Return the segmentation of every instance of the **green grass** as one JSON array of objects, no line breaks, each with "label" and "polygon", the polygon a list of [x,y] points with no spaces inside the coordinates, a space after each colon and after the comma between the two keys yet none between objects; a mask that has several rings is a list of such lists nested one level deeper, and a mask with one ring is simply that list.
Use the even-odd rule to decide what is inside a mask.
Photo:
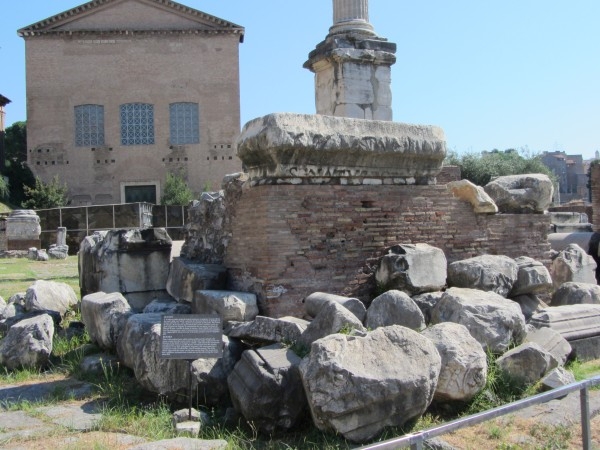
[{"label": "green grass", "polygon": [[[596,360],[583,362],[575,360],[568,364],[566,368],[572,371],[577,382],[594,377],[600,375],[600,360]],[[600,389],[600,386],[596,386],[595,389]]]},{"label": "green grass", "polygon": [[64,260],[34,261],[29,260],[26,258],[10,258],[0,259],[0,296],[6,300],[13,295],[20,292],[24,292],[37,280],[41,280],[61,282],[65,283],[72,287],[77,295],[79,295],[79,280],[77,259],[77,255],[73,255]]}]

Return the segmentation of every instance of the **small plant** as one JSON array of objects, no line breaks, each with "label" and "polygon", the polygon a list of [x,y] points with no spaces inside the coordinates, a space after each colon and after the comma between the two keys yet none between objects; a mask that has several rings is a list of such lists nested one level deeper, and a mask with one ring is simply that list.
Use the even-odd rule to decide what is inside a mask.
[{"label": "small plant", "polygon": [[161,200],[161,205],[187,205],[194,199],[194,195],[183,176],[180,174],[167,173],[164,187],[164,191]]},{"label": "small plant", "polygon": [[488,430],[488,434],[490,438],[495,440],[499,440],[503,437],[504,431],[501,427],[495,424],[493,426],[492,424]]},{"label": "small plant", "polygon": [[68,193],[68,189],[66,184],[60,182],[59,176],[55,176],[50,182],[44,183],[40,178],[36,177],[34,187],[23,186],[26,199],[22,204],[23,208],[36,209],[44,209],[65,206],[69,205]]}]

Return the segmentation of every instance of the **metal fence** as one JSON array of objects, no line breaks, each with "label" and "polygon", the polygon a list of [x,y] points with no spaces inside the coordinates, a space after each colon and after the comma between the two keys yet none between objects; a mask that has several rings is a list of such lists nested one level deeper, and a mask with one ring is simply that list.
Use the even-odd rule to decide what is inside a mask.
[{"label": "metal fence", "polygon": [[589,388],[596,385],[600,385],[600,376],[562,387],[518,401],[476,414],[421,431],[405,435],[401,437],[362,447],[356,450],[391,450],[409,447],[415,450],[422,450],[426,440],[466,427],[475,425],[519,410],[555,399],[576,391],[580,391],[580,395],[582,439],[582,449],[587,450],[592,450],[590,422],[589,399]]}]

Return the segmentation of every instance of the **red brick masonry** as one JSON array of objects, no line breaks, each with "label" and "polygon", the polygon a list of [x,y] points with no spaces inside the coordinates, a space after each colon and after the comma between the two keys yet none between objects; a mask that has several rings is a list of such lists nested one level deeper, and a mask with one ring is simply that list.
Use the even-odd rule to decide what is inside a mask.
[{"label": "red brick masonry", "polygon": [[426,243],[443,249],[449,262],[484,254],[501,254],[515,257],[526,255],[548,264],[549,245],[547,241],[550,219],[548,215],[476,215],[469,203],[454,198],[444,185],[426,186],[409,186],[275,185],[244,189],[241,200],[237,202],[231,240],[228,245],[224,264],[230,271],[232,288],[254,292],[258,295],[262,314],[277,317],[288,315],[303,316],[302,299],[313,292],[320,291],[357,297],[368,302],[376,295],[373,274],[378,258],[389,247],[397,243]]}]

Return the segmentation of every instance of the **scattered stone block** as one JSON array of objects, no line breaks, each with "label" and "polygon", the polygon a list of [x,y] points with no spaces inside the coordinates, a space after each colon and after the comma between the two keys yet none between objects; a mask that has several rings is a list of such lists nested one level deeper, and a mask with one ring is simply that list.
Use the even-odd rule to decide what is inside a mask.
[{"label": "scattered stone block", "polygon": [[519,304],[522,312],[525,318],[526,322],[530,322],[529,321],[533,315],[539,312],[543,309],[549,306],[541,300],[537,295],[531,294],[526,295],[521,295],[511,298],[511,299]]},{"label": "scattered stone block", "polygon": [[175,425],[176,436],[187,436],[192,438],[196,438],[199,434],[201,427],[201,423],[192,421],[181,422]]},{"label": "scattered stone block", "polygon": [[226,269],[222,266],[214,264],[203,264],[195,263],[182,257],[177,257],[172,260],[166,287],[169,294],[178,301],[192,303],[195,291],[200,290],[221,290],[226,288]]},{"label": "scattered stone block", "polygon": [[415,302],[405,293],[398,290],[389,290],[373,300],[368,309],[365,325],[367,328],[372,330],[381,327],[393,325],[400,325],[418,331],[425,329],[425,320],[423,314]]},{"label": "scattered stone block", "polygon": [[381,258],[375,275],[378,285],[388,290],[394,289],[406,292],[410,295],[441,290],[446,285],[447,271],[447,261],[444,253],[441,249],[425,244],[404,244],[391,247],[386,255]]},{"label": "scattered stone block", "polygon": [[366,331],[365,327],[356,317],[352,312],[335,302],[331,302],[322,307],[315,319],[309,325],[299,338],[298,342],[302,345],[308,347],[316,340],[326,336],[340,332],[342,330],[349,332],[353,330],[362,331]]},{"label": "scattered stone block", "polygon": [[309,324],[309,322],[305,320],[292,317],[283,317],[278,319],[262,316],[257,316],[254,321],[248,322],[229,322],[224,332],[229,337],[262,344],[283,343],[292,343],[298,340]]},{"label": "scattered stone block", "polygon": [[173,449],[182,450],[226,450],[229,446],[228,441],[220,439],[212,440],[202,440],[197,438],[183,437],[179,437],[177,438],[167,439],[151,442],[146,442],[129,448],[129,450],[169,450]]},{"label": "scattered stone block", "polygon": [[118,372],[120,366],[118,356],[107,354],[97,354],[95,355],[90,355],[86,356],[81,360],[80,365],[82,372],[88,374],[101,375],[106,373],[110,374]]},{"label": "scattered stone block", "polygon": [[317,316],[320,310],[326,302],[337,302],[349,310],[362,322],[364,321],[366,313],[366,308],[363,302],[355,298],[346,297],[322,292],[315,292],[306,297],[304,301],[306,313],[313,318]]},{"label": "scattered stone block", "polygon": [[542,214],[552,204],[553,189],[553,183],[547,175],[543,174],[523,174],[519,175],[500,176],[494,179],[484,187],[485,192],[492,198],[498,207],[500,213],[519,214],[528,214],[535,213]]},{"label": "scattered stone block", "polygon": [[443,295],[443,292],[435,292],[419,294],[411,297],[417,305],[423,314],[425,321],[427,325],[431,322],[431,311]]},{"label": "scattered stone block", "polygon": [[553,259],[550,270],[555,288],[559,288],[563,283],[570,282],[576,282],[592,284],[596,284],[595,272],[597,266],[592,256],[588,255],[583,249],[576,244],[570,244]]},{"label": "scattered stone block", "polygon": [[47,365],[52,348],[54,331],[54,322],[52,318],[49,314],[41,314],[22,320],[10,327],[7,334],[0,342],[0,363],[10,370],[21,368],[21,367],[39,369]]},{"label": "scattered stone block", "polygon": [[442,402],[449,401],[467,401],[474,397],[486,385],[487,371],[487,360],[486,355],[478,341],[474,339],[463,325],[448,322],[435,325],[424,330],[421,334],[433,342],[441,358],[441,370],[433,400]]},{"label": "scattered stone block", "polygon": [[484,349],[489,349],[492,353],[500,354],[504,353],[512,343],[520,344],[526,336],[525,320],[518,304],[493,292],[486,292],[478,290],[461,288],[450,288],[444,294],[432,311],[432,325],[444,322],[452,322],[464,325],[475,339],[481,344]]},{"label": "scattered stone block", "polygon": [[160,299],[156,299],[151,302],[144,308],[143,313],[152,313],[175,314],[191,314],[192,309],[190,303],[182,303],[178,302],[172,298],[162,298]]},{"label": "scattered stone block", "polygon": [[306,399],[303,389],[298,366],[302,360],[293,351],[278,344],[254,350],[245,351],[228,379],[228,383],[234,407],[250,422],[263,432],[270,434],[278,430],[289,430],[295,426],[304,415],[306,411]]},{"label": "scattered stone block", "polygon": [[600,288],[597,284],[570,282],[566,282],[561,285],[554,293],[552,297],[551,304],[553,306],[557,306],[579,304],[600,304]]},{"label": "scattered stone block", "polygon": [[33,283],[27,290],[25,296],[25,309],[28,311],[53,311],[59,313],[62,317],[70,309],[78,304],[78,299],[75,293],[71,287],[65,283],[49,281],[39,280]]},{"label": "scattered stone block", "polygon": [[543,377],[540,383],[543,391],[551,390],[577,382],[576,381],[575,377],[573,373],[563,367],[556,367]]},{"label": "scattered stone block", "polygon": [[454,196],[470,203],[473,207],[474,212],[478,214],[495,214],[498,212],[498,208],[492,199],[481,186],[478,186],[467,180],[463,179],[464,180],[454,181],[447,184],[447,188]]},{"label": "scattered stone block", "polygon": [[554,287],[550,273],[546,267],[540,262],[528,257],[519,257],[515,259],[518,267],[517,278],[510,293],[510,297],[529,294],[541,294],[549,292]]},{"label": "scattered stone block", "polygon": [[81,316],[82,320],[85,325],[91,340],[99,345],[99,347],[106,350],[116,349],[117,343],[119,338],[122,333],[129,318],[133,313],[129,304],[123,295],[118,292],[110,293],[98,292],[84,296],[81,303]]},{"label": "scattered stone block", "polygon": [[194,293],[192,304],[192,314],[217,314],[221,316],[224,323],[231,321],[249,321],[254,319],[258,314],[258,309],[256,295],[251,293],[219,290],[199,290]]},{"label": "scattered stone block", "polygon": [[50,259],[56,259],[63,260],[67,258],[68,256],[69,247],[66,245],[58,245],[54,244],[49,247],[49,248],[47,253]]},{"label": "scattered stone block", "polygon": [[572,351],[571,345],[569,343],[560,333],[550,328],[540,328],[528,333],[524,341],[525,342],[532,342],[537,344],[554,357],[561,366],[566,363]]},{"label": "scattered stone block", "polygon": [[517,279],[518,273],[518,268],[517,264],[513,259],[506,256],[492,255],[484,255],[467,259],[451,263],[448,267],[448,282],[449,286],[461,288],[475,289],[494,292],[505,297],[508,295]]},{"label": "scattered stone block", "polygon": [[558,366],[558,362],[547,352],[540,346],[533,342],[527,342],[506,352],[495,361],[498,367],[505,372],[516,382],[521,382],[527,384],[532,384],[538,381],[550,370]]},{"label": "scattered stone block", "polygon": [[34,247],[28,249],[28,252],[27,257],[29,260],[36,261],[48,261],[49,257],[46,251],[42,249],[38,249]]},{"label": "scattered stone block", "polygon": [[300,368],[301,375],[314,423],[321,430],[332,430],[341,434],[347,439],[356,442],[365,442],[375,437],[387,426],[400,426],[424,413],[433,398],[441,368],[441,359],[432,341],[416,332],[397,325],[379,328],[363,337],[349,336],[338,334],[329,336],[314,342],[309,355],[303,359]]}]

